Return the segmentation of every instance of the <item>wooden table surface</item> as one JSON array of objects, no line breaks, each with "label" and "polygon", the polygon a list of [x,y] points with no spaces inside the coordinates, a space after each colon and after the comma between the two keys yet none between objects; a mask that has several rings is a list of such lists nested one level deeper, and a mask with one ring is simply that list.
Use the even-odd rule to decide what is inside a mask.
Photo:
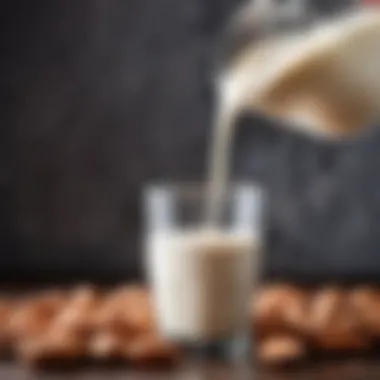
[{"label": "wooden table surface", "polygon": [[343,362],[311,364],[302,368],[279,371],[257,371],[247,368],[229,366],[221,364],[213,364],[209,363],[200,365],[188,364],[178,369],[164,372],[130,370],[123,368],[114,369],[98,368],[90,368],[66,372],[34,372],[20,366],[4,363],[0,365],[0,380],[73,380],[243,380],[247,379],[272,380],[380,380],[380,363],[375,361],[359,360],[348,360]]}]

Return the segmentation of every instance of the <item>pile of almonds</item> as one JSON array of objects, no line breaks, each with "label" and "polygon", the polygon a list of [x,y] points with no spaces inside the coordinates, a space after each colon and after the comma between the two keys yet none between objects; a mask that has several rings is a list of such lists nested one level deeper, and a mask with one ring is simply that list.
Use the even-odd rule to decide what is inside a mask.
[{"label": "pile of almonds", "polygon": [[52,291],[18,300],[1,300],[0,311],[0,349],[5,354],[10,354],[25,363],[32,366],[48,365],[53,363],[66,364],[78,363],[89,358],[98,361],[123,360],[136,364],[173,364],[179,360],[179,351],[171,344],[160,339],[156,332],[154,318],[148,292],[143,288],[132,286],[120,288],[103,294],[91,286],[84,286],[70,291]]},{"label": "pile of almonds", "polygon": [[[0,351],[32,366],[57,362],[62,363],[78,363],[85,359],[91,359],[97,362],[123,361],[140,366],[155,364],[176,364],[183,357],[177,347],[161,339],[157,332],[150,297],[146,289],[138,286],[126,286],[102,293],[89,285],[66,291],[51,291],[19,299],[0,300]],[[364,351],[380,340],[380,291],[371,287],[362,287],[351,290],[334,287],[328,287],[310,291],[286,284],[268,285],[253,295],[251,307],[253,339],[257,348],[256,353],[260,362],[266,365],[278,365],[300,361],[313,352]]]},{"label": "pile of almonds", "polygon": [[258,345],[259,360],[264,363],[273,365],[302,360],[311,353],[320,353],[327,354],[341,352],[351,353],[370,349],[376,342],[380,341],[380,291],[371,287],[360,287],[350,290],[334,287],[328,287],[312,291],[308,291],[288,285],[272,285],[262,290],[258,296],[253,298],[252,307],[252,319]]}]

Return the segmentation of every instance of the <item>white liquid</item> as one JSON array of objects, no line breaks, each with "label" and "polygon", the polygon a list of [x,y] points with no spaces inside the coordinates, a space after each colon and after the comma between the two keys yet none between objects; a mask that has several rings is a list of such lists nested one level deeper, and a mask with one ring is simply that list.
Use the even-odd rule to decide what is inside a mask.
[{"label": "white liquid", "polygon": [[214,135],[211,148],[211,155],[209,160],[208,189],[208,196],[206,200],[205,208],[206,212],[205,217],[207,227],[217,228],[221,221],[224,204],[224,200],[228,189],[228,183],[229,171],[232,149],[234,114],[226,111],[218,113],[216,123],[214,127]]},{"label": "white liquid", "polygon": [[252,236],[239,234],[202,230],[204,231],[182,231],[169,235],[163,233],[153,234],[149,237],[147,244],[148,260],[148,267],[157,309],[158,322],[160,330],[166,337],[191,341],[208,341],[231,338],[235,334],[244,333],[247,327],[249,299],[253,281],[252,274],[252,268],[259,256],[259,248]]}]

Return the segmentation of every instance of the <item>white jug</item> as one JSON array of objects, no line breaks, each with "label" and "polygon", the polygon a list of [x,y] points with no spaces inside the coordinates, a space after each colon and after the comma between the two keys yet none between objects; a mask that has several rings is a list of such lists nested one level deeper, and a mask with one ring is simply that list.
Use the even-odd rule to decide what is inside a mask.
[{"label": "white jug", "polygon": [[267,116],[285,121],[285,125],[302,130],[314,136],[337,139],[352,136],[380,118],[380,7],[370,7],[363,9],[356,7],[328,17],[315,19],[302,5],[306,4],[301,0],[276,1],[272,0],[258,0],[248,2],[234,17],[230,26],[231,35],[243,37],[244,43],[233,50],[218,75],[219,107],[227,109],[235,114],[245,110],[251,110]]}]

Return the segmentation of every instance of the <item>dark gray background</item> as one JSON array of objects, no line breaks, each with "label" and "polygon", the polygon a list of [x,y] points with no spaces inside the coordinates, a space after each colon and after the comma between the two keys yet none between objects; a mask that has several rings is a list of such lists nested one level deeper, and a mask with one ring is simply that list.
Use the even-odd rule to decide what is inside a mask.
[{"label": "dark gray background", "polygon": [[[0,239],[0,279],[121,279],[141,275],[139,240],[139,195],[143,184],[154,179],[202,179],[205,173],[205,155],[209,136],[213,94],[211,81],[212,57],[223,24],[239,0],[8,0],[0,3]],[[371,132],[354,142],[337,147],[311,141],[304,137],[291,134],[258,118],[245,117],[236,140],[236,176],[255,179],[264,185],[270,197],[269,237],[267,274],[309,278],[323,276],[380,276],[380,257],[378,250],[380,239],[380,182],[378,175],[380,132]],[[318,4],[323,9],[339,6],[341,2],[327,0]]]}]

